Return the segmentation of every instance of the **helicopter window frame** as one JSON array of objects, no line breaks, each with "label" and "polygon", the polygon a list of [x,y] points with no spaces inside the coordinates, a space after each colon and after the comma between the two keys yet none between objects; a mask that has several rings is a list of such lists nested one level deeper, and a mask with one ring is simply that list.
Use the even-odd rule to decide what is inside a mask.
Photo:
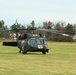
[{"label": "helicopter window frame", "polygon": [[[35,41],[35,38],[32,38],[29,40],[29,43],[30,45],[34,45],[36,43],[34,42]],[[33,41],[34,40],[34,41]],[[32,41],[33,41],[33,42]]]},{"label": "helicopter window frame", "polygon": [[26,40],[22,40],[21,42],[21,46],[25,45],[23,44],[26,43]]},{"label": "helicopter window frame", "polygon": [[47,45],[46,44],[46,42],[44,38],[39,38],[43,40],[43,44]]},{"label": "helicopter window frame", "polygon": [[46,43],[45,39],[41,38],[32,38],[29,40],[29,44],[32,45],[41,44],[46,45]]}]

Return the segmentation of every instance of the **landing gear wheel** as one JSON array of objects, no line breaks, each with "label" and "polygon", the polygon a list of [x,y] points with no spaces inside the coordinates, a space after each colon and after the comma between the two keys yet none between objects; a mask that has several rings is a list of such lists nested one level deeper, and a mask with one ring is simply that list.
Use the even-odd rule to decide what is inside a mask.
[{"label": "landing gear wheel", "polygon": [[46,51],[44,50],[43,49],[42,54],[46,54]]},{"label": "landing gear wheel", "polygon": [[27,52],[26,51],[22,51],[22,54],[26,54]]},{"label": "landing gear wheel", "polygon": [[27,52],[27,51],[23,45],[22,50],[22,54],[26,54]]}]

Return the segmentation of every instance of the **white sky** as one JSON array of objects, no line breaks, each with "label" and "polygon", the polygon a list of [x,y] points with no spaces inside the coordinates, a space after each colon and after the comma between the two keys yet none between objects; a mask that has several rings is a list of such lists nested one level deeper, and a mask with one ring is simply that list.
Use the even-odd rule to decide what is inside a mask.
[{"label": "white sky", "polygon": [[16,21],[14,20],[18,19],[18,22],[22,24],[29,24],[33,19],[35,22],[36,23],[40,23],[46,21],[51,21],[55,22],[59,21],[63,21],[67,23],[69,22],[70,23],[76,23],[76,0],[0,0],[0,20],[4,20],[6,25],[11,25]]}]

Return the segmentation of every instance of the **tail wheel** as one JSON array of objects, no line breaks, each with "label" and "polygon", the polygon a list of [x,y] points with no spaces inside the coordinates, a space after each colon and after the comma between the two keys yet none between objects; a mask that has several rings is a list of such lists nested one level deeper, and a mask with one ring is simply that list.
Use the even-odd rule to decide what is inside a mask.
[{"label": "tail wheel", "polygon": [[22,54],[26,54],[27,52],[27,51],[23,45],[22,47]]},{"label": "tail wheel", "polygon": [[43,49],[42,54],[46,54],[46,50],[44,50]]}]

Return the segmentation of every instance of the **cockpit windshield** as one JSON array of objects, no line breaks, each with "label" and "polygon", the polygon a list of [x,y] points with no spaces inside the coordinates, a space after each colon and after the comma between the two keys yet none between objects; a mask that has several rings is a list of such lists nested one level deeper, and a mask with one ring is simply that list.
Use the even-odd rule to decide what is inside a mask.
[{"label": "cockpit windshield", "polygon": [[38,38],[31,38],[29,41],[30,46],[31,45],[40,44],[46,44],[46,41],[44,39],[40,38],[36,39]]}]

